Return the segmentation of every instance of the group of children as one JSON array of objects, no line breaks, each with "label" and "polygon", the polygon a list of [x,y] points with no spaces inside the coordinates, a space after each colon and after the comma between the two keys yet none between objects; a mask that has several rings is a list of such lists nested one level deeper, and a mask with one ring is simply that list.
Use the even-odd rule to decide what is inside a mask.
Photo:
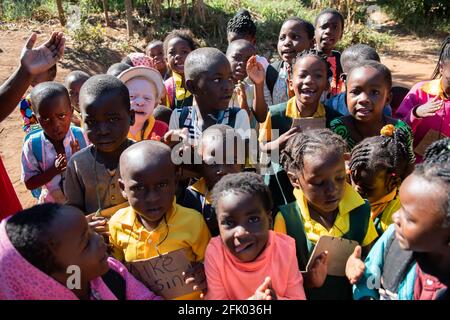
[{"label": "group of children", "polygon": [[[450,263],[450,36],[443,43],[433,79],[413,86],[399,106],[392,103],[404,97],[393,97],[392,76],[373,48],[358,43],[341,53],[335,50],[344,30],[344,17],[334,9],[325,9],[317,17],[314,24],[294,16],[281,25],[277,48],[280,59],[272,64],[256,53],[256,27],[248,11],[241,10],[227,23],[228,47],[226,54],[215,48],[200,48],[190,30],[174,30],[162,41],[150,42],[145,53],[132,53],[108,69],[107,74],[90,76],[78,70],[68,74],[64,85],[54,82],[56,66],[35,79],[31,92],[19,105],[26,122],[22,156],[23,182],[43,204],[20,212],[0,223],[0,299],[161,299],[129,274],[123,263],[149,259],[184,248],[191,265],[184,273],[186,284],[193,286],[193,292],[177,299],[423,299],[449,299]],[[348,258],[344,276],[328,275],[328,251],[321,252],[305,269],[316,243],[325,235],[356,241],[359,245]],[[67,289],[67,266],[78,265],[83,275],[80,289]],[[252,137],[258,140],[256,163],[249,154]],[[379,287],[367,285],[372,278],[381,279]],[[317,120],[311,129],[302,121]]]}]

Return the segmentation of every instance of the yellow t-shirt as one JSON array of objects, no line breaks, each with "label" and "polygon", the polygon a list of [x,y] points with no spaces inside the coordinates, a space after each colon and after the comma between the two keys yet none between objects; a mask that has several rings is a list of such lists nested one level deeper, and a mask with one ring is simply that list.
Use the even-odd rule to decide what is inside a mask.
[{"label": "yellow t-shirt", "polygon": [[[198,262],[203,261],[206,248],[211,237],[209,230],[201,214],[195,210],[183,207],[177,204],[174,199],[172,207],[166,214],[167,225],[163,220],[154,231],[148,231],[140,222],[137,218],[137,214],[131,206],[118,211],[109,221],[110,241],[114,248],[114,256],[119,260],[128,262],[156,257],[156,256],[183,248],[186,249],[188,260]],[[196,292],[180,297],[176,298],[181,300],[188,299],[200,299],[200,293]]]},{"label": "yellow t-shirt", "polygon": [[[259,136],[258,140],[261,142],[267,142],[272,141],[272,136],[271,129],[272,131],[271,117],[270,108],[267,114],[266,119],[261,125],[259,131]],[[293,119],[297,119],[302,118],[298,109],[296,105],[296,97],[294,96],[288,100],[286,109],[285,116]],[[320,102],[316,111],[312,117],[315,118],[322,118],[326,116],[325,106]],[[278,128],[272,128],[275,129],[280,129]]]},{"label": "yellow t-shirt", "polygon": [[[339,204],[339,211],[332,228],[328,230],[318,222],[314,220],[310,217],[309,209],[306,198],[300,189],[294,189],[294,195],[301,212],[306,236],[311,242],[316,243],[322,235],[328,235],[338,237],[340,237],[349,231],[350,225],[350,211],[364,204],[364,201],[361,197],[350,185],[346,183],[343,197]],[[366,234],[361,245],[364,246],[370,245],[378,236],[378,235],[372,220],[370,218]],[[274,231],[287,234],[286,225],[285,221],[280,211],[276,216],[274,226]]]}]

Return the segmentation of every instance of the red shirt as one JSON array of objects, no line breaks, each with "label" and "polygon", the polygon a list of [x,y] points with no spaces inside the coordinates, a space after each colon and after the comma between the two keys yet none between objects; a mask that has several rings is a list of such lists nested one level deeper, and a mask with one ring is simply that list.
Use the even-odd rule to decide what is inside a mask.
[{"label": "red shirt", "polygon": [[421,269],[417,263],[416,272],[416,278],[414,288],[414,300],[436,300],[436,296],[437,292],[441,289],[446,289],[447,287],[443,284],[435,277],[425,273]]}]

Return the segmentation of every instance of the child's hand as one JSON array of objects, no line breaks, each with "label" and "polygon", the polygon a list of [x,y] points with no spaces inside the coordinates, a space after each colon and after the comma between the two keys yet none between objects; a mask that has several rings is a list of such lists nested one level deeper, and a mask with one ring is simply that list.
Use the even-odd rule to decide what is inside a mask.
[{"label": "child's hand", "polygon": [[262,285],[261,285],[256,289],[255,293],[251,298],[250,296],[249,300],[277,300],[277,296],[275,291],[272,286],[270,277],[266,277]]},{"label": "child's hand", "polygon": [[86,216],[86,217],[89,227],[99,234],[103,236],[106,239],[108,239],[110,235],[109,231],[108,220],[104,217],[100,217],[96,216],[96,213],[93,213]]},{"label": "child's hand", "polygon": [[164,143],[172,148],[173,147],[182,141],[188,141],[188,138],[189,132],[187,128],[185,128],[181,129],[169,130],[164,136],[163,141]]},{"label": "child's hand", "polygon": [[301,128],[299,127],[293,127],[283,134],[277,139],[274,142],[278,143],[279,147],[279,148],[283,148],[289,139],[298,133],[301,132]]},{"label": "child's hand", "polygon": [[72,154],[72,155],[76,153],[76,152],[80,150],[80,146],[78,140],[74,139],[75,140],[70,142],[70,143]]},{"label": "child's hand", "polygon": [[199,297],[203,299],[207,291],[207,285],[205,272],[203,263],[198,262],[194,262],[190,268],[181,274],[185,277],[185,281],[186,285],[193,285],[193,290],[196,291],[200,291],[201,293]]},{"label": "child's hand", "polygon": [[257,62],[257,57],[255,56],[251,56],[247,62],[246,68],[247,74],[256,86],[257,85],[263,84],[265,80],[265,72],[264,68],[261,63]]},{"label": "child's hand", "polygon": [[444,104],[443,100],[438,100],[438,95],[431,100],[424,104],[417,107],[414,111],[415,115],[419,118],[424,118],[432,116],[434,116],[439,109],[441,109]]},{"label": "child's hand", "polygon": [[347,260],[345,272],[347,277],[352,285],[356,284],[361,278],[363,276],[365,269],[365,265],[363,261],[361,259],[361,246],[357,246],[354,251],[352,255]]},{"label": "child's hand", "polygon": [[58,174],[66,170],[67,164],[67,159],[65,154],[58,154],[55,160],[54,165]]},{"label": "child's hand", "polygon": [[21,59],[20,57],[21,64],[30,74],[37,75],[46,71],[51,67],[63,56],[65,39],[63,32],[53,32],[50,38],[43,44],[33,50],[38,34],[34,33],[30,36],[21,52]]},{"label": "child's hand", "polygon": [[305,282],[305,286],[309,288],[317,288],[321,287],[324,283],[326,279],[328,270],[327,269],[327,264],[328,252],[324,250],[320,255],[316,257],[313,263],[308,272],[304,274]]},{"label": "child's hand", "polygon": [[237,97],[238,102],[241,109],[248,110],[249,107],[247,102],[247,98],[245,90],[245,85],[244,83],[240,81],[236,87],[235,90]]}]

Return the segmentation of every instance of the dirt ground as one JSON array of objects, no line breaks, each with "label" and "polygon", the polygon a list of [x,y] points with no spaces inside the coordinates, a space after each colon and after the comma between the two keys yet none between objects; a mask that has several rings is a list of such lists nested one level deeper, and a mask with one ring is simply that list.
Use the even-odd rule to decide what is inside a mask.
[{"label": "dirt ground", "polygon": [[[382,60],[393,72],[394,85],[410,87],[415,83],[429,78],[436,64],[439,45],[439,40],[418,38],[408,35],[398,37],[393,49],[388,53],[382,55]],[[0,155],[3,159],[6,168],[20,200],[24,207],[32,206],[35,202],[30,193],[20,181],[21,171],[21,150],[24,134],[21,128],[21,117],[17,108],[7,119],[0,124]],[[17,26],[0,30],[0,83],[4,82],[17,66],[21,48],[32,30],[40,32],[38,43],[47,37],[53,29],[49,26],[37,29],[32,26]],[[80,69],[90,73],[101,72],[103,67],[94,59],[77,57],[72,50],[58,65],[58,71],[56,81],[62,82],[67,74],[74,69]],[[71,43],[67,42],[67,49],[71,50]],[[117,33],[117,29],[110,31]]]}]

